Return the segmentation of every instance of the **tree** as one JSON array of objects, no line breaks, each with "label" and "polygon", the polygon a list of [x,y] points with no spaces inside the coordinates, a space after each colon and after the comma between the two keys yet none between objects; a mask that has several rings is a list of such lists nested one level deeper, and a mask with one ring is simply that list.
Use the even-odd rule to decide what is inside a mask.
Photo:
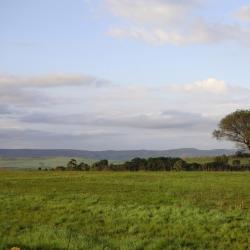
[{"label": "tree", "polygon": [[83,162],[82,161],[79,165],[78,163],[77,169],[80,170],[85,171],[89,171],[90,170],[90,166],[87,164]]},{"label": "tree", "polygon": [[234,167],[238,167],[241,166],[241,161],[237,159],[233,160],[232,164]]},{"label": "tree", "polygon": [[92,166],[93,168],[99,171],[100,171],[104,170],[108,168],[109,164],[108,160],[99,160],[101,161],[95,162]]},{"label": "tree", "polygon": [[174,170],[179,171],[184,170],[186,166],[186,162],[182,160],[177,160],[179,161],[176,161],[173,167]]},{"label": "tree", "polygon": [[125,162],[125,168],[130,171],[139,171],[139,166],[137,160],[133,160]]},{"label": "tree", "polygon": [[71,159],[68,163],[67,165],[67,169],[70,170],[76,170],[77,168],[77,161],[75,159]]},{"label": "tree", "polygon": [[214,162],[218,164],[219,165],[225,166],[228,165],[229,159],[229,157],[225,155],[221,155],[223,156],[219,156],[215,157]]},{"label": "tree", "polygon": [[250,150],[250,110],[238,110],[228,115],[221,120],[218,126],[218,130],[213,131],[213,136],[219,140],[224,138],[227,140],[235,142],[238,145],[244,149],[246,149]]},{"label": "tree", "polygon": [[65,171],[67,169],[63,166],[58,166],[54,169],[57,171]]}]

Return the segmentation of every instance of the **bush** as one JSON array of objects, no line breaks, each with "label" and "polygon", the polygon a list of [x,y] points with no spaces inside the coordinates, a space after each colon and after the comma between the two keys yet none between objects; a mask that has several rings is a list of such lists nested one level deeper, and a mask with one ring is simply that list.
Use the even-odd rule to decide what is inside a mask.
[{"label": "bush", "polygon": [[220,165],[224,166],[228,164],[229,160],[229,157],[225,155],[221,156],[219,156],[215,157],[215,161],[214,159],[215,163],[217,163],[219,165]]},{"label": "bush", "polygon": [[232,165],[235,166],[240,166],[241,165],[241,161],[236,159],[237,160],[233,160]]},{"label": "bush", "polygon": [[177,160],[179,161],[176,161],[173,167],[173,170],[178,171],[184,170],[186,167],[186,162],[182,160]]},{"label": "bush", "polygon": [[[146,159],[140,158],[135,158],[122,164],[109,164],[108,160],[101,160],[94,163],[91,167],[87,164],[82,161],[79,165],[76,160],[72,159],[68,162],[67,167],[59,166],[52,170],[63,171],[67,170],[72,171],[85,171],[94,170],[101,171],[105,170],[112,171],[138,171],[142,170],[149,171],[173,171],[171,170],[179,171],[183,170],[188,171],[245,171],[250,170],[250,164],[242,165],[240,159],[234,159],[231,166],[229,163],[229,157],[225,155],[214,158],[216,159],[212,162],[203,164],[193,163],[189,163],[189,164],[180,158],[164,157],[158,157]],[[49,170],[45,168],[44,171]]]},{"label": "bush", "polygon": [[108,169],[109,165],[108,160],[101,160],[97,162],[96,162],[92,165],[92,169],[100,171],[107,169]]},{"label": "bush", "polygon": [[77,169],[78,167],[78,170],[85,171],[89,171],[90,170],[90,166],[87,164],[83,162],[82,162],[78,165]]},{"label": "bush", "polygon": [[67,166],[67,170],[76,170],[77,168],[77,161],[75,159],[71,159],[68,163]]},{"label": "bush", "polygon": [[57,171],[65,171],[67,169],[63,166],[58,166],[54,169]]},{"label": "bush", "polygon": [[250,154],[244,151],[238,151],[236,152],[234,157],[239,158],[249,158],[250,156]]},{"label": "bush", "polygon": [[202,165],[198,163],[189,163],[191,164],[186,164],[185,170],[186,169],[188,171],[198,171],[202,170]]}]

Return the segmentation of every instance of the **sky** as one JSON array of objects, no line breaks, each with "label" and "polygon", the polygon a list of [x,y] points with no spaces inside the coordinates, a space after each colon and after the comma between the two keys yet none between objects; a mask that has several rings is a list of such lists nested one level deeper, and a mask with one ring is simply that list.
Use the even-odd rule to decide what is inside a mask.
[{"label": "sky", "polygon": [[201,149],[224,148],[235,148],[233,143],[214,140],[212,133],[218,123],[225,115],[238,109],[249,109],[250,105],[250,2],[245,0],[85,0],[0,0],[0,148],[60,148],[94,150],[156,149],[154,150],[192,147]]}]

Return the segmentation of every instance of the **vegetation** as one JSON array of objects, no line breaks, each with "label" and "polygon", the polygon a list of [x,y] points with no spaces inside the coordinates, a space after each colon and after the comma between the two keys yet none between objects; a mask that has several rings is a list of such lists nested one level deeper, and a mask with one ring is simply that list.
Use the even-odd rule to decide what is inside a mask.
[{"label": "vegetation", "polygon": [[[54,168],[57,166],[66,166],[68,162],[69,162],[71,158],[69,157],[0,157],[0,168],[9,168],[17,170],[18,169],[39,169],[37,168],[45,169],[49,169]],[[77,158],[73,158],[79,162],[85,162],[90,165],[92,164],[97,160],[81,157],[75,157]],[[111,161],[114,163],[120,163],[117,161]]]},{"label": "vegetation", "polygon": [[[66,170],[67,165],[71,159],[68,157],[36,157],[14,158],[0,157],[0,168],[6,168],[14,170],[29,169],[33,169],[48,170],[52,169],[61,170]],[[239,151],[235,156],[229,156],[228,159],[229,159],[228,164],[234,166],[234,169],[240,170],[242,167],[242,171],[246,166],[250,165],[250,155]],[[211,163],[215,161],[215,157],[190,157],[188,158],[184,158],[185,162],[189,165],[196,165],[196,169],[198,169],[198,164],[202,166],[208,163]],[[97,170],[92,167],[97,160],[76,157],[78,158],[74,158],[80,166],[80,170],[86,171],[91,170]],[[106,167],[105,170],[108,169],[115,171],[116,170],[124,170],[123,166],[125,162],[119,161],[109,161],[109,168]],[[153,165],[155,161],[154,159],[162,159],[160,158],[151,158],[151,162],[149,165],[152,170]],[[145,166],[145,160],[138,158],[134,158],[142,162]],[[240,168],[236,168],[238,165]],[[175,159],[180,159],[179,157]],[[141,169],[141,167],[138,168]]]},{"label": "vegetation", "polygon": [[214,131],[213,135],[218,139],[220,139],[224,138],[231,141],[235,142],[240,146],[245,149],[250,150],[250,110],[238,110],[228,115],[220,121],[219,125],[219,129]]},{"label": "vegetation", "polygon": [[249,249],[250,241],[249,233],[250,229],[250,173],[219,172],[215,173],[191,172],[83,172],[30,171],[19,172],[0,171],[0,249],[4,250],[16,246],[24,250],[39,249],[43,250],[90,249],[116,249],[127,250],[144,249],[148,250],[167,249]]},{"label": "vegetation", "polygon": [[[182,159],[178,158],[164,157],[151,158],[147,159],[135,158],[130,161],[120,164],[109,164],[108,160],[103,160],[93,163],[91,166],[83,162],[79,163],[74,159],[72,159],[68,162],[67,167],[59,166],[52,170],[62,171],[66,170],[71,171],[87,171],[91,170],[100,171],[104,171],[108,170],[115,171],[141,171],[139,170],[148,171],[243,171],[250,170],[250,164],[241,164],[241,161],[239,159],[235,159],[231,162],[228,156],[223,155],[223,156],[214,157],[213,161],[206,162],[201,164],[196,162],[187,162]],[[38,169],[41,170],[41,168]]]}]

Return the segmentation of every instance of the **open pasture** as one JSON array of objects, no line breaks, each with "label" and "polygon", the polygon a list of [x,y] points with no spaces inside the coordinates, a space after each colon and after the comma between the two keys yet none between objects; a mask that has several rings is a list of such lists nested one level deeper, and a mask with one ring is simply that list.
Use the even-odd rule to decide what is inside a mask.
[{"label": "open pasture", "polygon": [[139,172],[135,173],[121,172],[90,172],[16,171],[0,171],[0,249],[9,249],[15,245],[26,250],[37,249],[119,249],[123,250],[148,249],[249,249],[250,243],[250,172],[244,172],[208,172]]}]

